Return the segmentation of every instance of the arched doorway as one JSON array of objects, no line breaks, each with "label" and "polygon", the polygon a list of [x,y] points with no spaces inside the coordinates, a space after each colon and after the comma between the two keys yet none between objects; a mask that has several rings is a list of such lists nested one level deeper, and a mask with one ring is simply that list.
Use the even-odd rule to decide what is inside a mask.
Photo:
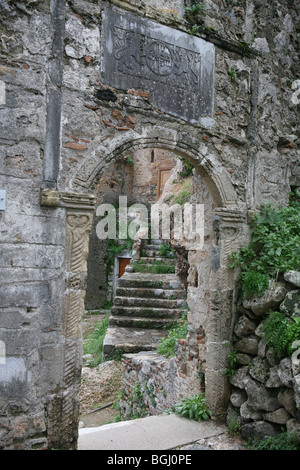
[{"label": "arched doorway", "polygon": [[238,208],[234,189],[226,172],[214,154],[202,154],[198,141],[180,133],[173,129],[154,126],[143,129],[141,135],[134,131],[129,131],[124,137],[116,139],[104,147],[99,147],[98,152],[94,154],[84,162],[80,169],[70,182],[73,190],[90,193],[100,175],[104,173],[111,163],[137,150],[159,148],[169,150],[184,158],[194,166],[196,175],[201,179],[201,183],[207,188],[211,204],[211,211],[207,220],[209,236],[207,240],[207,252],[189,252],[190,276],[190,284],[188,290],[188,301],[191,313],[190,318],[193,323],[197,325],[197,329],[202,328],[205,339],[205,347],[201,349],[206,367],[205,382],[206,397],[208,404],[215,415],[220,415],[224,412],[227,402],[227,381],[223,373],[226,367],[226,358],[227,350],[223,346],[231,340],[232,321],[235,297],[235,282],[234,273],[227,266],[228,256],[232,251],[236,251],[243,241],[243,231],[245,220],[243,212]]}]

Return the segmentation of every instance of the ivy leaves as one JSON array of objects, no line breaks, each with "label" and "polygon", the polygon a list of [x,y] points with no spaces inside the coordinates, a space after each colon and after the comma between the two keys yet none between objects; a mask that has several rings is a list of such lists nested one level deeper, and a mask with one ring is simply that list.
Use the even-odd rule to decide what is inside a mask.
[{"label": "ivy leaves", "polygon": [[277,279],[279,274],[291,270],[300,270],[300,207],[299,202],[286,207],[278,209],[268,205],[263,205],[258,213],[252,223],[252,234],[250,243],[241,249],[239,254],[235,252],[230,256],[230,260],[229,267],[236,268],[241,268],[241,273],[240,277],[243,295],[248,296],[255,294],[262,295],[264,291],[268,288],[270,278]]}]

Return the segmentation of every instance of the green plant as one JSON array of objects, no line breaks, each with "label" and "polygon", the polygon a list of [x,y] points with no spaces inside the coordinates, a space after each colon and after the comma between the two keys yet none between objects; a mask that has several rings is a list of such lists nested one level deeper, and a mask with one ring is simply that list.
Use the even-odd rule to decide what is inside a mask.
[{"label": "green plant", "polygon": [[258,213],[254,218],[251,224],[252,231],[250,243],[245,247],[241,248],[239,253],[234,252],[230,256],[229,267],[241,269],[240,279],[243,296],[251,296],[255,294],[262,295],[265,290],[268,286],[268,281],[271,279],[277,280],[280,273],[290,270],[300,270],[300,221],[299,212],[300,206],[299,201],[292,199],[291,203],[288,207],[278,208],[267,205],[263,205]]},{"label": "green plant", "polygon": [[188,33],[195,36],[198,36],[199,34],[200,27],[196,24],[195,24],[190,28],[192,29],[188,30]]},{"label": "green plant", "polygon": [[[237,355],[238,351],[234,348],[227,354],[226,358],[227,360],[227,367],[224,372],[223,375],[227,375],[229,379],[231,379],[235,373],[236,364],[237,360]],[[225,346],[230,346],[230,344],[226,344]]]},{"label": "green plant", "polygon": [[274,351],[280,356],[285,355],[291,355],[293,351],[292,345],[295,340],[300,340],[300,317],[289,317],[283,313],[279,312],[270,311],[268,316],[265,321],[263,325],[262,331],[264,332],[264,338],[268,346],[273,347]]},{"label": "green plant", "polygon": [[179,204],[182,206],[187,202],[189,201],[191,196],[191,192],[188,190],[186,190],[184,189],[175,196],[174,201],[175,204]]},{"label": "green plant", "polygon": [[94,329],[87,338],[84,342],[83,349],[83,354],[91,354],[93,358],[90,364],[91,367],[95,367],[102,362],[102,355],[103,343],[106,332],[108,327],[109,315],[106,315],[102,321],[97,323]]},{"label": "green plant", "polygon": [[102,307],[102,309],[108,309],[106,310],[112,309],[110,308],[114,305],[113,304],[112,300],[110,300],[106,299],[103,304]]},{"label": "green plant", "polygon": [[190,398],[184,398],[177,404],[173,405],[173,411],[178,414],[185,418],[193,419],[200,422],[202,420],[209,420],[212,415],[211,411],[207,408],[206,403],[206,399],[203,393],[198,394],[200,395],[194,395]]},{"label": "green plant", "polygon": [[258,438],[251,439],[246,443],[246,447],[251,450],[300,450],[300,444],[298,439],[295,433],[288,433],[283,430],[282,432],[276,436],[270,436],[265,439],[256,439]]},{"label": "green plant", "polygon": [[188,330],[188,323],[184,314],[181,320],[176,324],[174,326],[169,332],[168,336],[160,339],[157,350],[158,353],[167,357],[171,357],[175,356],[175,346],[179,339],[183,339],[186,338]]},{"label": "green plant", "polygon": [[141,418],[142,417],[146,415],[145,405],[143,397],[143,393],[142,388],[139,382],[137,380],[133,385],[131,389],[131,393],[129,395],[127,399],[127,402],[129,406],[129,412],[128,417],[126,414],[126,418],[133,419]]},{"label": "green plant", "polygon": [[254,294],[261,296],[269,286],[269,275],[258,271],[252,270],[254,271],[247,271],[241,273],[240,277],[242,284],[242,288],[244,296],[251,296]]},{"label": "green plant", "polygon": [[156,262],[151,265],[145,264],[140,260],[133,263],[133,267],[135,272],[148,273],[160,274],[169,273],[175,273],[175,266],[173,265],[167,265],[163,262],[156,261]]},{"label": "green plant", "polygon": [[232,417],[234,416],[230,417],[228,425],[228,432],[231,437],[235,436],[239,436],[241,431],[241,421],[236,417]]},{"label": "green plant", "polygon": [[232,70],[231,68],[228,72],[228,74],[231,79],[232,80],[236,80],[237,76],[236,70],[232,68]]},{"label": "green plant", "polygon": [[201,2],[196,2],[194,3],[190,6],[185,7],[185,10],[188,15],[193,15],[199,12],[207,9],[207,7],[204,2],[199,1]]},{"label": "green plant", "polygon": [[194,167],[191,163],[182,157],[176,157],[178,158],[183,162],[183,166],[182,171],[178,172],[178,175],[182,177],[182,178],[186,178],[192,176]]},{"label": "green plant", "polygon": [[163,243],[160,245],[159,246],[159,250],[160,256],[169,258],[173,258],[175,257],[174,250],[169,246]]},{"label": "green plant", "polygon": [[127,164],[131,166],[132,166],[134,165],[134,161],[131,155],[128,155],[124,157],[126,164]]},{"label": "green plant", "polygon": [[145,384],[145,393],[149,396],[151,403],[154,408],[156,408],[157,404],[155,398],[156,398],[156,394],[154,392],[155,388],[153,383],[150,383],[148,386],[148,380]]}]

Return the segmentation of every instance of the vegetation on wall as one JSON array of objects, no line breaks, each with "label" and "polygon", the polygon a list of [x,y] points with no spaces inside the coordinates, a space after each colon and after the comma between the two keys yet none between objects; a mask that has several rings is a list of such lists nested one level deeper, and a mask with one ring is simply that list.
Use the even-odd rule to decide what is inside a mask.
[{"label": "vegetation on wall", "polygon": [[265,321],[263,326],[264,338],[268,346],[272,347],[276,353],[280,356],[291,355],[294,349],[292,346],[295,341],[300,339],[300,317],[289,317],[282,312],[278,312],[270,311],[266,320]]},{"label": "vegetation on wall", "polygon": [[186,338],[188,330],[188,324],[186,314],[182,316],[181,320],[170,329],[167,338],[161,338],[158,345],[157,353],[163,355],[167,357],[171,357],[175,356],[175,346],[179,339],[183,339]]},{"label": "vegetation on wall", "polygon": [[300,269],[300,201],[299,194],[297,191],[291,194],[289,206],[281,208],[272,207],[271,205],[263,205],[258,213],[254,218],[251,224],[252,232],[250,243],[245,247],[241,248],[239,253],[231,253],[229,267],[241,269],[240,280],[243,296],[262,295],[269,285],[269,279],[278,280],[279,275],[287,271]]}]

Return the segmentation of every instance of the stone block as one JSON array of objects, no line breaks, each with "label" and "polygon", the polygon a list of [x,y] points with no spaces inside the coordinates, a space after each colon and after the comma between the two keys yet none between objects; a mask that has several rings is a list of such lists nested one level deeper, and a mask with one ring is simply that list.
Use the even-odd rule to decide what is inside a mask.
[{"label": "stone block", "polygon": [[263,440],[269,437],[269,436],[273,436],[275,437],[278,433],[277,428],[273,424],[263,421],[257,421],[252,423],[248,423],[242,426],[241,431],[241,437],[247,441],[248,440],[254,438],[258,439]]},{"label": "stone block", "polygon": [[249,406],[256,410],[273,411],[280,407],[277,397],[277,392],[266,388],[264,385],[259,383],[252,379],[247,382],[245,389],[247,393],[248,397],[248,402]]},{"label": "stone block", "polygon": [[291,417],[291,416],[285,408],[280,408],[272,412],[267,413],[263,413],[263,416],[264,420],[272,422],[278,424],[286,424],[287,422]]},{"label": "stone block", "polygon": [[293,290],[288,292],[285,298],[281,304],[280,305],[280,311],[292,317],[300,317],[300,289],[296,289],[298,290]]},{"label": "stone block", "polygon": [[1,286],[0,295],[0,303],[2,307],[18,307],[35,308],[49,301],[50,296],[48,284],[44,283],[36,283],[24,284],[17,285],[13,284],[5,284]]},{"label": "stone block", "polygon": [[264,293],[261,297],[253,297],[250,299],[245,299],[243,302],[243,306],[245,309],[249,309],[253,311],[257,316],[260,316],[267,312],[271,309],[277,308],[280,304],[280,302],[284,299],[287,292],[284,284],[280,283],[275,283],[270,280],[269,288]]},{"label": "stone block", "polygon": [[284,280],[297,287],[300,288],[300,272],[298,271],[292,270],[285,273],[284,274]]}]

